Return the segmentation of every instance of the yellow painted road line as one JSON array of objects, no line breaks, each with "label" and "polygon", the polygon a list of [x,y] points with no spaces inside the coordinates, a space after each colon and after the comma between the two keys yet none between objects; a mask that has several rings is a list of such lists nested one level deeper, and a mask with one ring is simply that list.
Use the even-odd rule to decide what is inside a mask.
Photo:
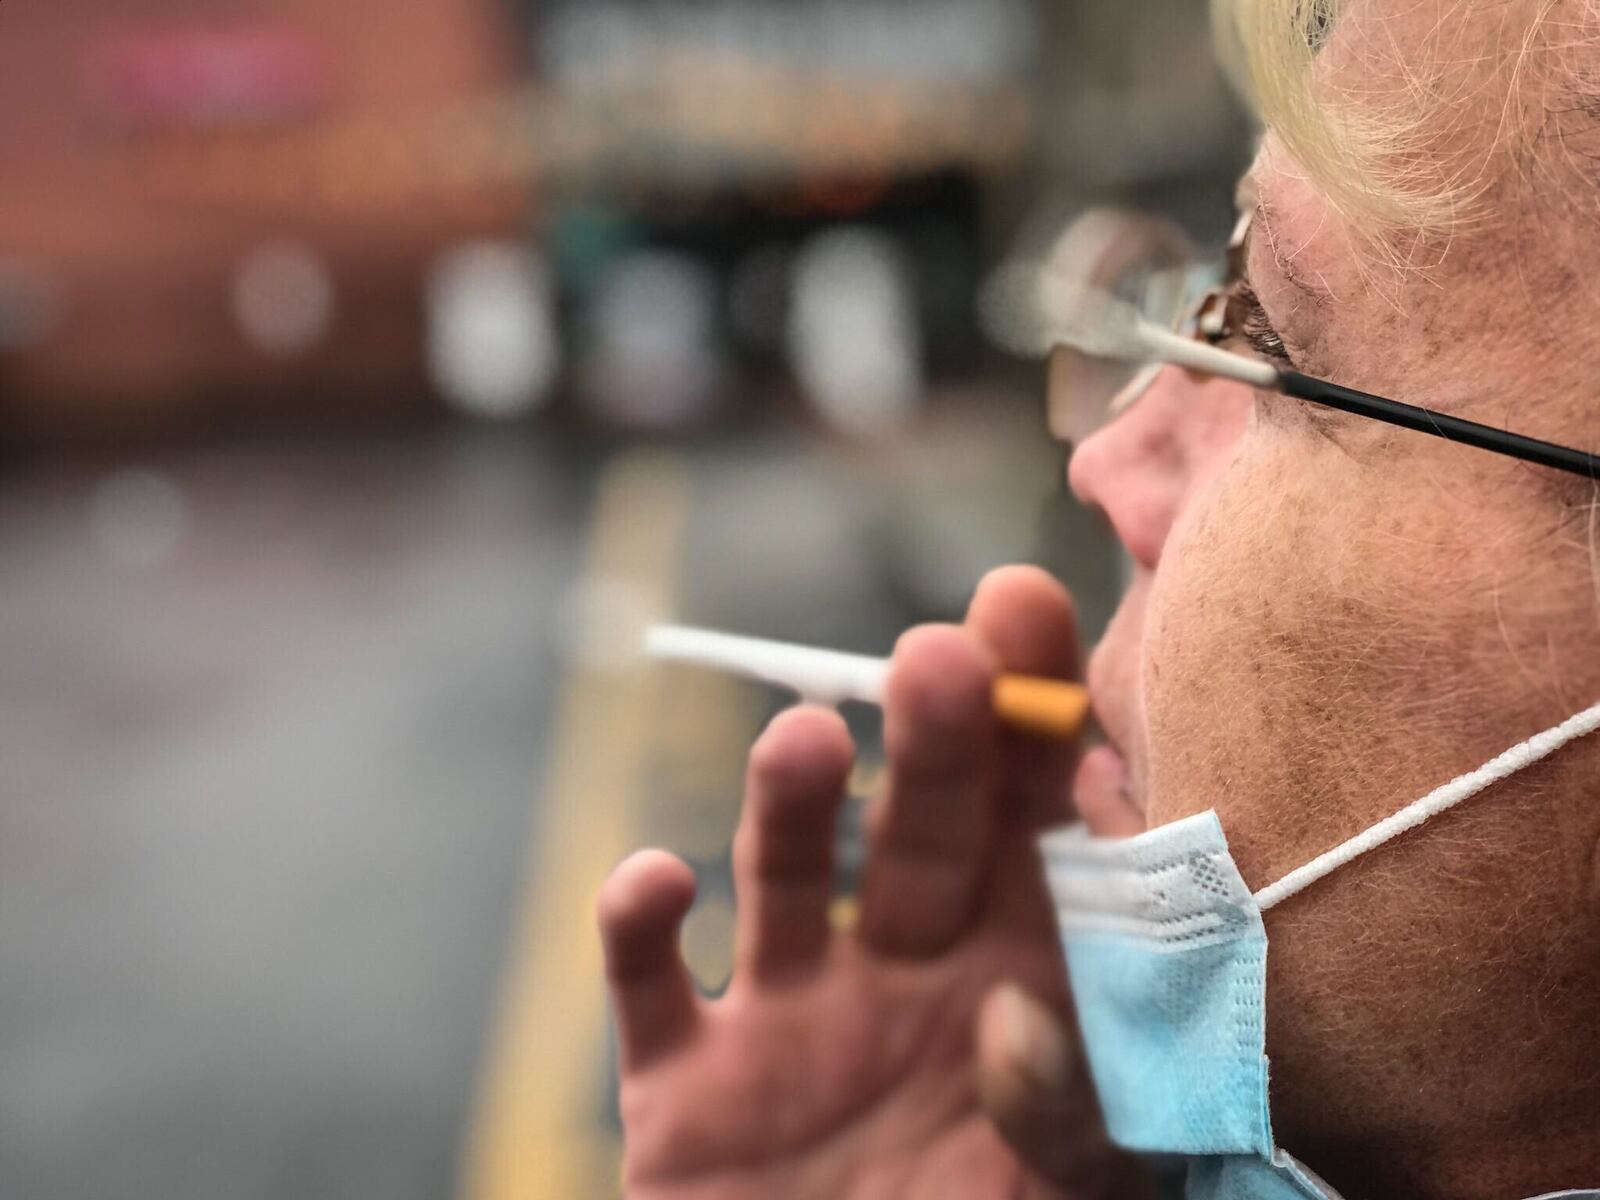
[{"label": "yellow painted road line", "polygon": [[604,877],[633,846],[660,674],[634,656],[628,639],[641,636],[640,621],[674,616],[690,489],[684,469],[671,458],[632,454],[614,464],[602,477],[580,589],[577,643],[555,720],[543,806],[525,876],[523,905],[508,956],[499,1019],[486,1061],[465,1150],[459,1194],[462,1200],[584,1200],[617,1194],[618,1148],[598,1124],[607,1023],[601,959],[592,901]]}]

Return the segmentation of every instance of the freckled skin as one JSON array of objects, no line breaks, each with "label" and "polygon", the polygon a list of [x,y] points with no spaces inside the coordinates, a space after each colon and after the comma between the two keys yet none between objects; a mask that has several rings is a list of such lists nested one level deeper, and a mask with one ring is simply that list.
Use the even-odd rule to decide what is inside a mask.
[{"label": "freckled skin", "polygon": [[[1090,672],[1121,679],[1138,660],[1139,734],[1128,739],[1139,797],[1152,826],[1215,807],[1248,883],[1259,888],[1519,741],[1600,700],[1600,625],[1587,486],[1468,449],[1348,417],[1316,420],[1283,397],[1234,398],[1169,371],[1141,404],[1083,448],[1073,476],[1079,495],[1105,509],[1147,572],[1137,646],[1107,640]],[[1359,861],[1267,915],[1273,1115],[1277,1140],[1351,1197],[1517,1197],[1600,1183],[1600,886],[1600,743],[1591,739]],[[1338,382],[1575,445],[1592,445],[1597,295],[1571,284],[1600,274],[1600,244],[1586,215],[1557,192],[1523,193],[1512,176],[1490,192],[1505,221],[1427,253],[1428,272],[1384,273],[1362,233],[1344,223],[1272,136],[1252,173],[1263,206],[1249,266],[1261,302],[1303,368]],[[1151,511],[1147,421],[1168,424],[1186,470],[1166,509]],[[1352,5],[1352,40],[1376,11],[1404,53],[1408,28],[1435,29],[1438,4],[1382,5]],[[1334,39],[1324,65],[1356,89],[1371,58]],[[1552,297],[1573,308],[1551,322]]]},{"label": "freckled skin", "polygon": [[[1326,434],[1292,400],[1260,398],[1226,465],[1187,494],[1162,548],[1146,613],[1143,675],[1148,819],[1158,825],[1215,806],[1249,884],[1262,887],[1457,775],[1600,698],[1600,658],[1589,542],[1550,486],[1516,464],[1425,438],[1347,422]],[[1600,744],[1578,744],[1549,767],[1517,777],[1269,913],[1269,1036],[1278,1140],[1353,1196],[1520,1196],[1600,1180],[1600,1086],[1573,1063],[1599,1063],[1600,907],[1591,867],[1600,830]],[[1520,396],[1523,424],[1582,442],[1584,431],[1520,386],[1529,365],[1461,342],[1453,367],[1436,338],[1409,339],[1417,326],[1443,334],[1461,308],[1481,312],[1497,281],[1474,266],[1407,294],[1410,321],[1362,288],[1354,244],[1268,143],[1257,184],[1295,250],[1297,271],[1328,280],[1339,300],[1319,310],[1318,353],[1340,379],[1447,409],[1470,373],[1474,396]],[[1270,314],[1293,308],[1293,293],[1264,238],[1256,243],[1252,274]]]}]

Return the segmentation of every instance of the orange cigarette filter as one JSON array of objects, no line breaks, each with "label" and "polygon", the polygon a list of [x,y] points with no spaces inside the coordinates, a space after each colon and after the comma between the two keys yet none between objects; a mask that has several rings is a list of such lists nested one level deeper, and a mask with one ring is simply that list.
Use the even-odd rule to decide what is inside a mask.
[{"label": "orange cigarette filter", "polygon": [[1087,689],[1077,684],[1043,678],[1018,675],[1003,675],[996,681],[993,694],[995,711],[1003,723],[1022,732],[1054,740],[1073,740],[1081,736],[1088,722],[1091,706]]}]

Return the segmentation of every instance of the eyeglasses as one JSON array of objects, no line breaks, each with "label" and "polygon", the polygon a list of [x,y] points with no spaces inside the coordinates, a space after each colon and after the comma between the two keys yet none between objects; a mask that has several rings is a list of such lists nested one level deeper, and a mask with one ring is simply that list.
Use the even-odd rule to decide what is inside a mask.
[{"label": "eyeglasses", "polygon": [[[1251,310],[1239,287],[1254,213],[1243,215],[1235,228],[1223,263],[1197,265],[1189,240],[1172,223],[1126,213],[1098,209],[1076,222],[1057,242],[1048,268],[1078,283],[1107,292],[1132,307],[1150,324],[1215,345],[1241,337]],[[1450,441],[1600,481],[1600,456],[1354,390],[1286,368],[1279,370],[1279,390],[1292,397]],[[1165,366],[1130,367],[1096,358],[1060,345],[1049,356],[1047,406],[1052,436],[1075,446],[1136,403],[1147,392]]]}]

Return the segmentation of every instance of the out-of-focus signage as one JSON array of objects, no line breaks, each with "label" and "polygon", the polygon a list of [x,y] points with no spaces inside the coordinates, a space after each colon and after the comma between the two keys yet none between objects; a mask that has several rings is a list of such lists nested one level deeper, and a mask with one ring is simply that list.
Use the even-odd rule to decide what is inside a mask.
[{"label": "out-of-focus signage", "polygon": [[274,123],[303,117],[322,107],[330,92],[330,75],[325,52],[316,41],[295,30],[281,27],[250,26],[231,28],[191,28],[116,33],[99,40],[85,62],[85,88],[94,115],[120,126],[157,127]]},{"label": "out-of-focus signage", "polygon": [[1012,75],[1027,65],[1037,48],[1034,8],[1028,0],[768,0],[558,0],[546,19],[541,42],[546,75],[556,84],[648,68],[676,54],[713,52],[722,57],[793,70],[971,82]]}]

